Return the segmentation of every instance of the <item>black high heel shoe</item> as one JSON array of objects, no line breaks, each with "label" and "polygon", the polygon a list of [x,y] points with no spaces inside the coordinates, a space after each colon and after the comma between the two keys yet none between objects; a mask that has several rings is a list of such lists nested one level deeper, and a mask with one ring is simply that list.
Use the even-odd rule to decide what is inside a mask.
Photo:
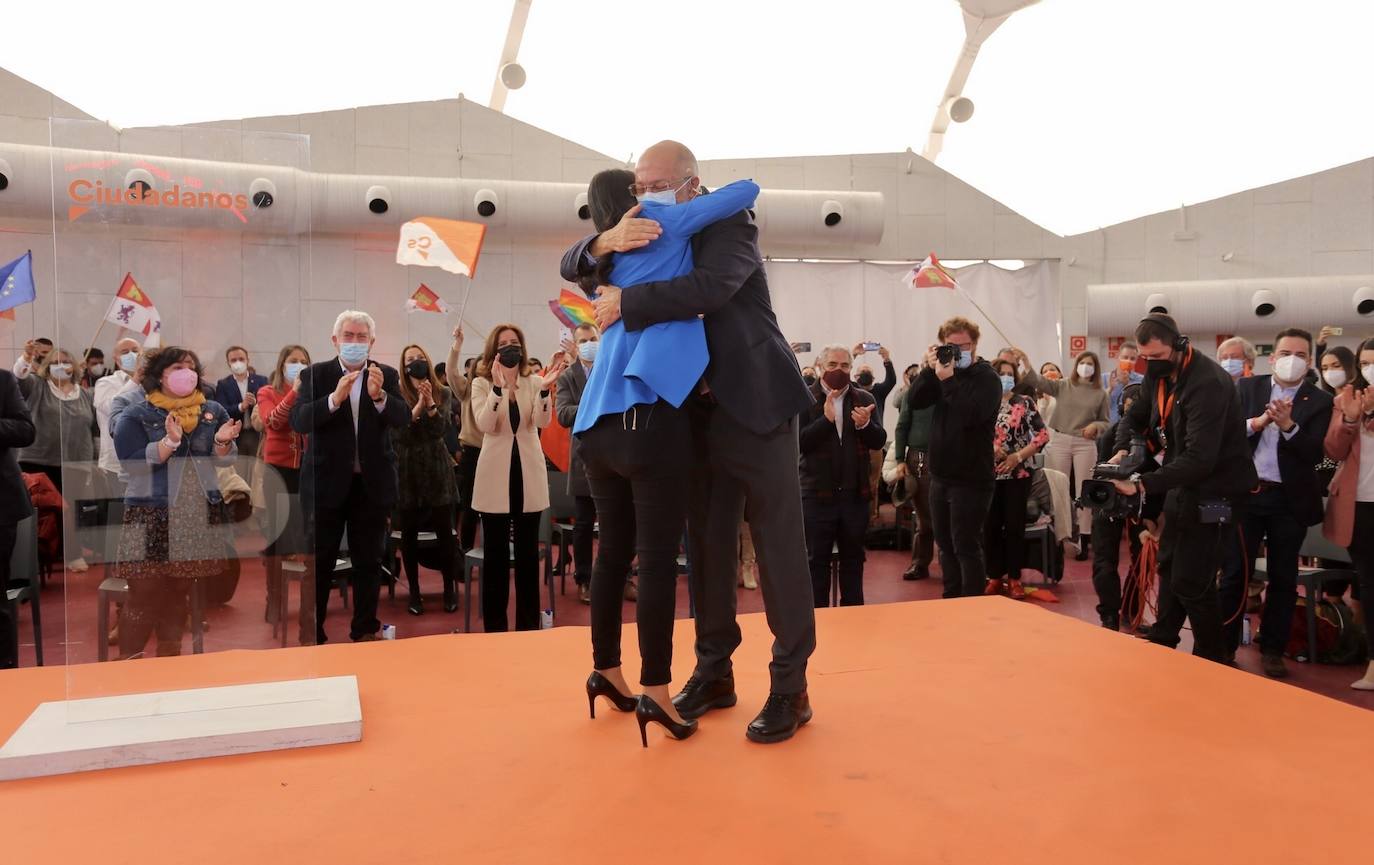
[{"label": "black high heel shoe", "polygon": [[635,711],[641,735],[643,747],[647,748],[647,725],[652,722],[660,724],[676,740],[686,739],[695,733],[699,723],[694,719],[680,724],[673,721],[663,708],[647,695],[640,695]]},{"label": "black high heel shoe", "polygon": [[622,694],[608,679],[598,672],[594,671],[589,677],[586,683],[586,690],[589,702],[589,710],[591,718],[595,719],[595,699],[599,696],[606,697],[617,711],[624,712],[636,711],[638,703],[637,698]]}]

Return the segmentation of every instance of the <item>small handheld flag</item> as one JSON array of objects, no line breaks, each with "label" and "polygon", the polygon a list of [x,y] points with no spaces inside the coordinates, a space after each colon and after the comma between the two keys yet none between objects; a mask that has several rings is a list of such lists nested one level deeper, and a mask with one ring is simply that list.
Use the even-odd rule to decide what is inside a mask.
[{"label": "small handheld flag", "polygon": [[14,319],[14,308],[25,303],[29,303],[35,301],[35,289],[32,271],[32,256],[31,251],[18,258],[0,267],[0,318]]},{"label": "small handheld flag", "polygon": [[549,307],[557,319],[566,327],[572,330],[581,325],[588,324],[595,324],[596,320],[594,307],[591,302],[584,297],[567,289],[562,289],[558,298],[549,302]]},{"label": "small handheld flag", "polygon": [[430,217],[420,217],[402,224],[396,258],[397,264],[437,267],[452,273],[474,277],[486,230],[485,224]]},{"label": "small handheld flag", "polygon": [[130,272],[126,274],[105,316],[105,320],[129,330],[142,333],[145,338],[144,345],[149,348],[159,346],[161,319],[151,299],[137,284]]},{"label": "small handheld flag", "polygon": [[932,251],[921,263],[914,267],[906,274],[904,281],[915,288],[939,287],[951,289],[958,289],[958,284],[952,275],[942,267]]},{"label": "small handheld flag", "polygon": [[406,301],[405,305],[408,312],[415,312],[420,311],[438,313],[445,313],[449,312],[449,306],[431,289],[422,282],[412,296]]}]

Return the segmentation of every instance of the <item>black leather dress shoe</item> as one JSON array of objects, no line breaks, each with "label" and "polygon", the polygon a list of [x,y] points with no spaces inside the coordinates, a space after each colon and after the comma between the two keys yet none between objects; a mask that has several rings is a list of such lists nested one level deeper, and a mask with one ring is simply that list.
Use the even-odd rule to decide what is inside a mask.
[{"label": "black leather dress shoe", "polygon": [[924,580],[929,578],[929,571],[926,567],[913,564],[903,573],[903,580],[908,581],[915,581]]},{"label": "black leather dress shoe", "polygon": [[732,675],[712,680],[705,680],[694,674],[689,679],[679,693],[673,697],[673,703],[679,714],[686,720],[698,718],[713,709],[733,707],[738,702]]},{"label": "black leather dress shoe", "polygon": [[1120,631],[1120,616],[1110,615],[1105,616],[1101,616],[1101,623],[1104,628],[1114,631]]},{"label": "black leather dress shoe", "polygon": [[791,738],[800,727],[811,720],[812,713],[807,692],[796,694],[782,694],[772,693],[759,714],[748,726],[746,736],[750,741],[766,744],[778,743]]}]

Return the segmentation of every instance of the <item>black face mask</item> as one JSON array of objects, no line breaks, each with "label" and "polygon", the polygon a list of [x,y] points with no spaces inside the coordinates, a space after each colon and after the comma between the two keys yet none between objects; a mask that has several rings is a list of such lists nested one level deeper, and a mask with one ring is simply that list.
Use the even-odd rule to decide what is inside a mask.
[{"label": "black face mask", "polygon": [[873,385],[875,378],[872,373],[865,372],[859,374],[857,377],[857,383],[862,387],[867,388]]},{"label": "black face mask", "polygon": [[1152,359],[1146,361],[1147,374],[1152,378],[1156,379],[1168,377],[1174,372],[1176,365],[1171,359]]},{"label": "black face mask", "polygon": [[405,370],[408,376],[415,379],[422,380],[428,379],[430,374],[430,367],[428,362],[422,359],[417,359],[406,365]]},{"label": "black face mask", "polygon": [[523,359],[523,349],[518,345],[507,345],[498,349],[497,355],[501,364],[509,368],[514,368],[518,366]]},{"label": "black face mask", "polygon": [[816,376],[807,374],[803,376],[803,378],[808,387],[813,386],[817,380]]}]

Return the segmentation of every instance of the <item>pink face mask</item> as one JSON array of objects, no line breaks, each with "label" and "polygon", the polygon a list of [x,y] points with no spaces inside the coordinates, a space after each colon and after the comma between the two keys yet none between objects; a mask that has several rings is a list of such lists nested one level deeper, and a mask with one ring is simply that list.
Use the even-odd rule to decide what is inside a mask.
[{"label": "pink face mask", "polygon": [[190,395],[195,389],[200,381],[195,369],[185,368],[178,368],[167,373],[163,381],[163,389],[170,394],[177,397],[184,397]]}]

